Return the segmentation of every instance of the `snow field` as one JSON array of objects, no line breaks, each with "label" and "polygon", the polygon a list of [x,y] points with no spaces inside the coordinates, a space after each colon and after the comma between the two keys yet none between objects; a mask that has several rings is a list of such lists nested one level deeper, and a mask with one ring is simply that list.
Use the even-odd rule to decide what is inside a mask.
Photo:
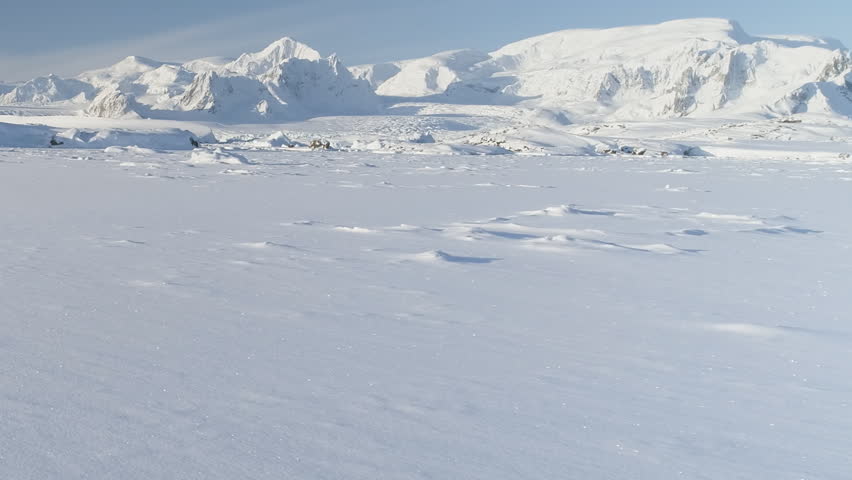
[{"label": "snow field", "polygon": [[844,213],[851,173],[845,165],[670,158],[458,157],[271,151],[247,152],[237,175],[231,165],[186,163],[196,152],[0,149],[0,290],[5,342],[1,340],[0,461],[8,478],[436,478],[844,478],[851,467],[845,446],[850,417],[848,296],[850,228]]}]

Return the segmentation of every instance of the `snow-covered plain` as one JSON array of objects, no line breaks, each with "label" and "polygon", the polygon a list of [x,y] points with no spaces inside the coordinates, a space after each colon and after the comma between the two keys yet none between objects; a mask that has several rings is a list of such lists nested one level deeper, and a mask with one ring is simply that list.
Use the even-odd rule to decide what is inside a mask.
[{"label": "snow-covered plain", "polygon": [[191,162],[198,152],[158,152],[139,148],[110,150],[0,149],[0,281],[3,334],[0,344],[0,470],[5,478],[222,478],[536,478],[845,479],[851,470],[852,386],[848,383],[852,336],[849,320],[852,230],[847,218],[852,168],[844,164],[690,158],[382,155],[348,152],[239,152],[247,162]]}]

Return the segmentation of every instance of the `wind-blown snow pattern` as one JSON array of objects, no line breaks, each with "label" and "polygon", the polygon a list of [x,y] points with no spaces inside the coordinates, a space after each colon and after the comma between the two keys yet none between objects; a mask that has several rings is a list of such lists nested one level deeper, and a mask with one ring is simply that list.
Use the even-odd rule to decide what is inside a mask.
[{"label": "wind-blown snow pattern", "polygon": [[0,304],[2,389],[0,393],[0,468],[6,478],[236,479],[327,478],[494,479],[846,479],[852,466],[849,454],[850,286],[848,199],[852,169],[847,165],[664,158],[459,157],[368,153],[230,150],[226,147],[179,152],[127,147],[92,150],[0,149]]}]

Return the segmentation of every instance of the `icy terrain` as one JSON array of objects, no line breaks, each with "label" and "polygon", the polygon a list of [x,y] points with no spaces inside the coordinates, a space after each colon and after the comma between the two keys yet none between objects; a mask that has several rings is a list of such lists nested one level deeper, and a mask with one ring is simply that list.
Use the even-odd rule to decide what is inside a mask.
[{"label": "icy terrain", "polygon": [[381,155],[338,152],[159,152],[139,148],[108,150],[0,149],[0,290],[4,340],[0,341],[0,468],[5,478],[222,478],[535,478],[846,479],[852,467],[848,453],[852,391],[848,381],[852,334],[849,322],[852,230],[847,215],[852,172],[848,164],[660,158]]},{"label": "icy terrain", "polygon": [[648,26],[554,32],[486,52],[455,50],[420,59],[352,67],[287,37],[238,58],[211,57],[178,64],[134,56],[68,80],[52,75],[0,88],[0,402],[0,479],[377,479],[810,479],[847,480],[850,470],[852,327],[849,323],[852,231],[852,56],[835,40],[798,36],[752,36],[732,20],[693,19]]}]

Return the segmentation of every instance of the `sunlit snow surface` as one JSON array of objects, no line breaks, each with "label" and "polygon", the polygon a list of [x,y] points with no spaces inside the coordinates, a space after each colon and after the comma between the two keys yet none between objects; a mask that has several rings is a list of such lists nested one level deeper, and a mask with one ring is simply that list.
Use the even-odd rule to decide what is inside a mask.
[{"label": "sunlit snow surface", "polygon": [[852,411],[850,298],[852,165],[776,161],[670,158],[379,155],[338,152],[239,152],[245,161],[192,162],[192,152],[161,153],[143,148],[100,150],[0,150],[0,477],[11,479],[283,479],[472,478],[495,479],[848,479]]}]

